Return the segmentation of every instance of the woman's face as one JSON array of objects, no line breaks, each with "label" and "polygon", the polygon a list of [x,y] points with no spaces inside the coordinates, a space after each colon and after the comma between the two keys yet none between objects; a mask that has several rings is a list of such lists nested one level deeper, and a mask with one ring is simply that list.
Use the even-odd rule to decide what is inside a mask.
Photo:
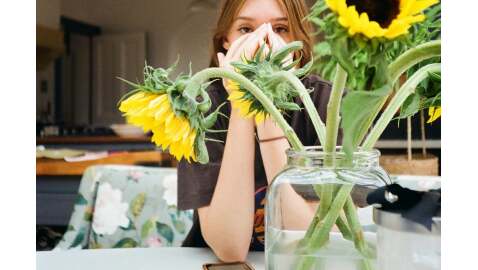
[{"label": "woman's face", "polygon": [[230,28],[223,45],[223,47],[227,50],[236,39],[245,34],[253,32],[256,29],[261,25],[265,23],[271,23],[273,30],[287,42],[294,40],[290,31],[287,15],[277,0],[247,0],[242,7]]}]

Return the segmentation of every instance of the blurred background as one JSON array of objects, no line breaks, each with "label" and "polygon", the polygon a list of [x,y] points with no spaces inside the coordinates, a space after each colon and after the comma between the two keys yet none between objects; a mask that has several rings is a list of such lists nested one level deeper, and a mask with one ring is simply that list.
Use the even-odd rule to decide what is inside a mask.
[{"label": "blurred background", "polygon": [[[188,72],[189,61],[193,63],[193,71],[201,70],[209,65],[209,43],[220,0],[203,0],[37,0],[36,16],[37,45],[36,67],[37,73],[36,83],[37,201],[37,250],[50,249],[66,229],[82,175],[87,167],[100,164],[120,164],[170,167],[176,165],[169,155],[158,150],[150,142],[149,137],[136,128],[126,125],[116,105],[121,96],[129,90],[127,85],[119,81],[117,76],[132,81],[142,80],[142,73],[145,62],[154,67],[168,67],[180,56],[180,61],[177,72]],[[432,174],[439,174],[440,144],[440,120],[425,126],[426,139],[422,137],[419,116],[412,118],[411,139],[408,144],[417,153],[427,152],[426,157],[432,155]],[[407,144],[406,125],[404,121],[396,122],[391,123],[377,146],[383,154],[402,155],[406,152]],[[310,5],[316,1],[306,1]]]}]

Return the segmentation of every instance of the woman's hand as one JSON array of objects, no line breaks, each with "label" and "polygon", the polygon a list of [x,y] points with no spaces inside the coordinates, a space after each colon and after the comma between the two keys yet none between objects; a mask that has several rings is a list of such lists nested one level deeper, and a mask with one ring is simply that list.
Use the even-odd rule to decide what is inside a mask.
[{"label": "woman's hand", "polygon": [[[287,44],[282,37],[274,32],[271,25],[269,23],[269,26],[267,30],[267,35],[270,47],[270,48],[273,52],[277,51],[283,47]],[[286,62],[286,64],[288,64],[293,62],[293,55],[292,53],[288,55]]]},{"label": "woman's hand", "polygon": [[[260,47],[264,44],[266,39],[268,35],[268,29],[272,29],[269,23],[267,24],[263,24],[253,32],[244,35],[235,40],[231,45],[225,56],[221,51],[217,54],[219,66],[225,68],[232,70],[231,62],[241,61],[241,55],[243,55],[248,59],[252,58]],[[223,84],[228,92],[230,91],[227,87],[227,79],[223,79]]]}]

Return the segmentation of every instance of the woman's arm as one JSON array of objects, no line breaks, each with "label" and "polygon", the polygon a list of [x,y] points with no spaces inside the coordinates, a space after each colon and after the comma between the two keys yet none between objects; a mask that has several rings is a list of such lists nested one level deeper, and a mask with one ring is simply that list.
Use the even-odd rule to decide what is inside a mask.
[{"label": "woman's arm", "polygon": [[[284,184],[281,191],[283,200],[287,202],[284,206],[283,217],[284,225],[289,229],[307,229],[314,215],[314,206],[309,204],[299,195],[295,191],[290,184]],[[291,147],[285,137],[282,139],[268,141],[260,143],[260,149],[268,183],[270,184],[274,178],[285,166],[287,162],[286,150]],[[271,119],[267,119],[261,124],[257,125],[257,132],[260,140],[266,140],[270,138],[277,138],[285,135],[283,132]]]},{"label": "woman's arm", "polygon": [[[254,171],[255,138],[254,133],[254,123],[252,119],[244,119],[236,109],[231,109],[227,137],[220,170],[216,186],[210,205],[198,209],[199,219],[203,238],[212,249],[219,259],[223,261],[245,261],[252,237],[254,217],[254,188],[255,184]],[[267,33],[266,25],[262,25],[253,33],[244,35],[233,42],[226,55],[218,54],[220,66],[232,69],[229,62],[239,61],[243,53],[248,59],[253,56],[266,37]]]},{"label": "woman's arm", "polygon": [[255,150],[254,141],[254,125],[251,119],[243,119],[236,110],[232,110],[227,135],[227,139],[220,171],[218,179],[210,205],[206,207],[199,208],[198,211],[202,234],[207,243],[221,260],[226,262],[233,261],[244,261],[248,252],[252,234],[254,213],[254,154]]}]

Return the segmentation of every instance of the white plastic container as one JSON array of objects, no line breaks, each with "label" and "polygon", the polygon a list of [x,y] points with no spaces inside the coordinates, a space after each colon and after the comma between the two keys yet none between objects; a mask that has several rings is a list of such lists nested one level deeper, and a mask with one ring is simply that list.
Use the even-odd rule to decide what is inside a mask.
[{"label": "white plastic container", "polygon": [[377,225],[377,265],[379,270],[436,270],[441,269],[441,218],[433,218],[433,224],[430,231],[422,225],[403,218],[400,214],[384,211],[375,208],[373,214],[374,221]]}]

